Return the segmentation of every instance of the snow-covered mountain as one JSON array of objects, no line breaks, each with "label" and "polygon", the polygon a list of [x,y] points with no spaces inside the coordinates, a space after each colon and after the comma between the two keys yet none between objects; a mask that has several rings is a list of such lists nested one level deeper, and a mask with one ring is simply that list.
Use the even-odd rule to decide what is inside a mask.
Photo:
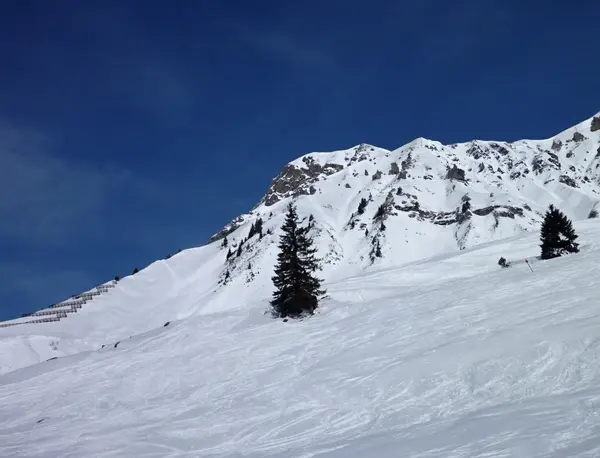
[{"label": "snow-covered mountain", "polygon": [[[233,256],[222,271],[229,271],[233,282],[241,281],[268,282],[276,251],[274,243],[287,203],[296,198],[301,216],[314,216],[315,232],[324,264],[324,278],[331,279],[358,272],[374,264],[378,267],[397,265],[448,251],[455,251],[537,229],[544,211],[551,202],[578,221],[595,215],[600,196],[600,114],[546,140],[525,140],[512,143],[476,140],[468,143],[445,145],[421,137],[394,151],[363,144],[350,149],[327,153],[310,153],[288,164],[272,183],[265,196],[251,212],[237,218],[209,240],[214,243],[226,236],[233,251],[246,240],[252,224],[260,218],[274,235],[260,240],[256,237],[245,244],[240,257]],[[360,199],[369,201],[365,211],[358,215]],[[381,248],[381,258],[374,257],[377,245]]]},{"label": "snow-covered mountain", "polygon": [[[59,321],[32,323],[34,317],[25,317],[0,328],[0,420],[0,456],[140,456],[441,456],[598,456],[596,403],[599,398],[600,310],[595,304],[595,270],[600,254],[593,241],[600,235],[600,220],[594,221],[600,196],[600,114],[549,139],[506,142],[478,141],[450,146],[420,138],[394,151],[364,145],[329,153],[311,153],[288,164],[253,210],[229,223],[203,247],[186,250],[166,260],[157,261],[136,274],[40,313],[39,318],[61,313]],[[288,325],[265,315],[272,290],[271,278],[285,206],[293,199],[301,216],[310,218],[329,296],[312,319]],[[550,202],[573,218],[580,236],[582,254],[537,264],[539,222]],[[500,269],[496,263],[500,255],[515,263],[511,269]],[[521,261],[530,258],[534,273]]]}]

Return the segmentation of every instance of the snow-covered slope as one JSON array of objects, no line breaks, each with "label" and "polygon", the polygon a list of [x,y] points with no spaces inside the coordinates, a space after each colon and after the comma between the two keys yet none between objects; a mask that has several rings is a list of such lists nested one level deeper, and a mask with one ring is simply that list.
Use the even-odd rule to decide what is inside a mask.
[{"label": "snow-covered slope", "polygon": [[[278,235],[287,203],[294,198],[301,216],[314,216],[314,235],[323,263],[322,277],[330,282],[369,270],[395,266],[443,253],[452,252],[538,229],[542,212],[552,202],[576,220],[582,220],[594,213],[600,197],[600,114],[547,140],[525,140],[513,143],[481,141],[446,146],[436,142],[420,138],[394,151],[366,145],[330,153],[312,153],[291,162],[273,182],[264,197],[250,213],[238,217],[212,238],[207,246],[183,251],[170,259],[157,261],[133,277],[124,278],[117,287],[59,322],[0,328],[0,373],[58,356],[95,349],[109,341],[118,340],[162,326],[167,321],[203,314],[250,307],[247,297],[264,309],[271,292],[271,275],[276,256]],[[264,221],[263,238],[256,235],[248,240],[249,228],[260,218]],[[357,214],[360,199],[366,199],[368,204],[363,214]],[[228,247],[222,248],[222,239],[227,234]],[[373,256],[379,245],[382,258]],[[235,253],[243,241],[241,256]],[[227,249],[235,254],[226,260]],[[374,217],[381,207],[381,218]]]},{"label": "snow-covered slope", "polygon": [[[600,249],[593,243],[600,238],[600,223],[593,221],[575,224],[580,236],[582,253],[536,264],[537,235],[516,238],[403,266],[379,270],[327,284],[331,296],[312,319],[288,324],[261,315],[262,302],[249,297],[247,306],[204,315],[198,314],[106,347],[45,362],[0,376],[0,456],[77,458],[84,457],[383,457],[594,457],[600,455],[600,313],[596,289]],[[162,283],[165,271],[157,269],[143,281],[148,285]],[[510,269],[500,269],[495,262],[501,254],[514,263]],[[118,326],[123,317],[108,315],[101,320]],[[534,273],[522,260],[530,258]]]},{"label": "snow-covered slope", "polygon": [[[592,245],[600,230],[593,218],[600,196],[600,115],[546,140],[525,140],[514,143],[479,141],[449,146],[421,138],[393,151],[366,145],[330,153],[311,153],[287,165],[255,208],[229,223],[203,247],[186,250],[167,260],[159,260],[57,322],[0,327],[0,423],[0,456],[104,456],[205,456],[233,456],[244,451],[259,456],[304,456],[302,450],[341,450],[337,456],[351,456],[348,445],[360,456],[424,456],[469,456],[506,447],[528,457],[526,435],[549,434],[532,453],[579,443],[593,431],[594,417],[578,429],[554,419],[544,405],[573,421],[587,398],[581,391],[598,379],[595,367],[584,366],[596,357],[593,267],[600,255]],[[271,277],[286,205],[293,199],[301,216],[313,216],[313,234],[323,262],[322,276],[330,295],[314,319],[287,325],[265,316],[272,290]],[[521,259],[538,255],[537,234],[542,213],[550,202],[556,204],[582,228],[583,254],[538,265],[532,275],[524,263],[502,272],[497,265],[498,257]],[[262,219],[264,236],[248,237],[251,226]],[[364,213],[357,212],[361,198],[368,202]],[[512,425],[524,424],[511,440]],[[566,328],[558,323],[565,319],[573,321]],[[489,418],[478,416],[490,407]],[[28,317],[7,324],[26,323]],[[471,438],[480,425],[488,425]]]}]

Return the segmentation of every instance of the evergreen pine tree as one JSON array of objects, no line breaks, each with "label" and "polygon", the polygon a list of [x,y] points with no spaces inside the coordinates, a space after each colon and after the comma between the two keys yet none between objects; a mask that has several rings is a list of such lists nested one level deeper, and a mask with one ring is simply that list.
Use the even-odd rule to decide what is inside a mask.
[{"label": "evergreen pine tree", "polygon": [[275,289],[271,303],[274,316],[281,317],[300,317],[314,312],[318,305],[318,299],[326,292],[321,289],[321,281],[313,275],[319,268],[313,241],[309,234],[309,227],[300,227],[296,207],[290,203],[282,229],[283,234],[280,236],[278,260],[275,269],[275,274],[272,278]]},{"label": "evergreen pine tree", "polygon": [[550,259],[561,256],[565,254],[579,252],[578,243],[574,242],[578,237],[575,233],[571,220],[566,217],[563,213],[552,205],[550,205],[542,224],[540,240],[541,240],[541,259]]},{"label": "evergreen pine tree", "polygon": [[240,243],[237,250],[236,256],[239,257],[241,256],[242,252],[242,244],[240,241]]},{"label": "evergreen pine tree", "polygon": [[136,267],[135,267],[132,273],[132,275],[134,275],[138,273],[139,271],[140,270]]},{"label": "evergreen pine tree", "polygon": [[383,257],[382,256],[380,241],[378,239],[377,241],[375,253],[375,256],[379,258]]},{"label": "evergreen pine tree", "polygon": [[255,235],[256,231],[255,224],[253,223],[250,228],[248,236],[248,239],[252,238]]},{"label": "evergreen pine tree", "polygon": [[262,218],[258,218],[255,224],[255,233],[257,233],[260,235],[262,235],[263,226],[263,222]]},{"label": "evergreen pine tree", "polygon": [[223,248],[229,247],[228,246],[228,240],[226,235],[223,239],[221,246]]},{"label": "evergreen pine tree", "polygon": [[358,214],[360,215],[364,214],[366,208],[368,204],[368,200],[363,197],[360,201],[359,204],[357,211]]},{"label": "evergreen pine tree", "polygon": [[233,253],[232,254],[231,248],[229,248],[227,253],[226,258],[228,260],[230,259]]}]

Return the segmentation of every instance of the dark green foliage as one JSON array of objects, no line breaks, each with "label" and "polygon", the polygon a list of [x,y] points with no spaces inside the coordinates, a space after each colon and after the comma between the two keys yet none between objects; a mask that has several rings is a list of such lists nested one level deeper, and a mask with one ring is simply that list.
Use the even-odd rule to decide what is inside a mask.
[{"label": "dark green foliage", "polygon": [[372,248],[369,254],[369,256],[371,260],[371,262],[374,262],[375,258],[382,258],[383,256],[382,254],[380,241],[378,237],[374,237],[372,241]]},{"label": "dark green foliage", "polygon": [[380,228],[381,231],[385,231],[386,229],[386,227],[384,223],[382,221]]},{"label": "dark green foliage", "polygon": [[552,259],[566,254],[579,252],[578,243],[574,242],[578,237],[575,233],[572,223],[566,216],[552,205],[550,205],[541,227],[541,259]]},{"label": "dark green foliage", "polygon": [[120,275],[119,277],[118,275],[114,277],[114,280],[117,282],[121,281],[120,280]]},{"label": "dark green foliage", "polygon": [[228,240],[226,235],[223,239],[221,246],[222,248],[226,248],[228,245]]},{"label": "dark green foliage", "polygon": [[366,208],[368,204],[368,203],[367,199],[363,198],[361,198],[361,201],[360,201],[358,206],[357,213],[360,215],[364,214]]},{"label": "dark green foliage", "polygon": [[375,221],[380,220],[385,216],[386,212],[386,208],[384,204],[383,204],[379,206],[373,218]]},{"label": "dark green foliage", "polygon": [[135,267],[132,273],[132,275],[134,275],[138,273],[139,271],[140,270],[136,267]]},{"label": "dark green foliage", "polygon": [[237,250],[236,256],[239,257],[241,256],[242,252],[242,247],[243,245],[241,241],[240,243]]},{"label": "dark green foliage", "polygon": [[260,235],[258,236],[261,237],[262,237],[263,231],[263,222],[262,218],[258,218],[255,224],[255,233]]},{"label": "dark green foliage", "polygon": [[258,218],[256,222],[252,224],[249,232],[248,239],[252,238],[254,235],[259,234],[259,237],[262,238],[262,232],[263,222],[262,218]]},{"label": "dark green foliage", "polygon": [[230,273],[228,269],[225,274],[224,279],[226,281],[230,279]]},{"label": "dark green foliage", "polygon": [[300,317],[314,313],[318,305],[318,299],[325,293],[321,288],[321,281],[313,275],[319,268],[318,260],[315,255],[316,251],[309,233],[309,227],[300,227],[295,206],[290,203],[280,238],[278,259],[275,268],[275,274],[272,278],[275,289],[271,303],[273,310],[273,315],[279,317]]},{"label": "dark green foliage", "polygon": [[378,239],[376,244],[375,251],[375,256],[379,258],[383,257],[382,256],[381,247],[379,240]]},{"label": "dark green foliage", "polygon": [[498,262],[499,265],[503,268],[508,268],[510,265],[504,257],[501,257]]}]

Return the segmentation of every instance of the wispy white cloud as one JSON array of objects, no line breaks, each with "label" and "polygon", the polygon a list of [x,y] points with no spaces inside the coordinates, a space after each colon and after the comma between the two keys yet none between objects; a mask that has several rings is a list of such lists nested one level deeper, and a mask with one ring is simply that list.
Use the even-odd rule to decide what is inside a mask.
[{"label": "wispy white cloud", "polygon": [[34,130],[14,126],[5,122],[0,124],[0,237],[21,241],[59,244],[72,237],[77,237],[84,233],[93,231],[110,201],[125,190],[142,191],[143,185],[128,171],[111,168],[91,167],[50,155],[51,138]]},{"label": "wispy white cloud", "polygon": [[276,23],[259,25],[236,19],[229,18],[221,21],[220,26],[226,30],[242,45],[290,67],[295,70],[306,71],[332,71],[338,69],[340,65],[334,46],[320,38],[313,35],[305,27],[299,27],[291,17],[280,17]]}]

